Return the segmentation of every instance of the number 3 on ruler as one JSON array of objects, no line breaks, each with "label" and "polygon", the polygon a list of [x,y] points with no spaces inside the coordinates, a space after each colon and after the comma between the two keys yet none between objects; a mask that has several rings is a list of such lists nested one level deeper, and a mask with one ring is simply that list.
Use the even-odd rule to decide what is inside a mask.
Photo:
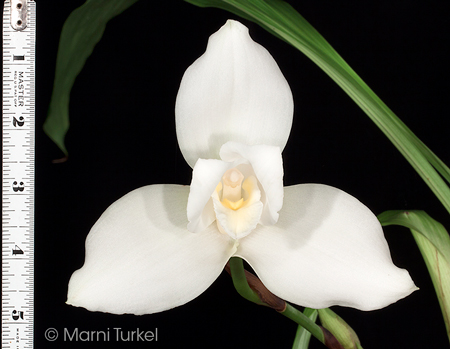
[{"label": "number 3 on ruler", "polygon": [[34,317],[34,180],[35,164],[34,160],[35,114],[35,37],[36,8],[34,0],[6,0],[4,4],[3,19],[3,84],[2,163],[2,230],[2,349],[33,349]]}]

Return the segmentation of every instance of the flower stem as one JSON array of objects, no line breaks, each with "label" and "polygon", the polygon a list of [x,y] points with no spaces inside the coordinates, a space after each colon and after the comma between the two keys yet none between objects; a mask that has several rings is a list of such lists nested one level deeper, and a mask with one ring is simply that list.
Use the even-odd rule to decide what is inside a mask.
[{"label": "flower stem", "polygon": [[306,315],[292,306],[286,303],[286,310],[280,313],[287,317],[295,322],[304,328],[312,334],[316,338],[321,342],[325,344],[325,337],[321,327],[314,322]]},{"label": "flower stem", "polygon": [[251,289],[247,281],[242,259],[237,257],[232,257],[229,261],[230,273],[232,277],[234,287],[240,295],[246,299],[255,303],[259,305],[266,305],[261,300],[257,293]]},{"label": "flower stem", "polygon": [[227,265],[225,269],[231,274],[234,286],[240,295],[246,299],[258,304],[270,307],[295,322],[313,335],[317,339],[329,348],[343,349],[341,345],[329,331],[318,325],[305,314],[298,310],[270,292],[257,277],[244,269],[242,258],[232,257]]},{"label": "flower stem", "polygon": [[[311,336],[311,335],[312,334],[303,327],[304,326],[298,325],[295,338],[292,349],[301,349],[308,348]],[[307,316],[314,322],[315,322],[318,316],[318,311],[317,309],[305,308],[303,312],[303,314]]]}]

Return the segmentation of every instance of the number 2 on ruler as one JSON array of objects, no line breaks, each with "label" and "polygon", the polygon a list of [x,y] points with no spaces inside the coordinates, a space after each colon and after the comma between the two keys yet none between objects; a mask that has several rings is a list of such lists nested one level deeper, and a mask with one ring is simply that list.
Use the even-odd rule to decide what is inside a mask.
[{"label": "number 2 on ruler", "polygon": [[3,90],[2,131],[3,137],[2,150],[3,154],[2,163],[2,338],[2,349],[33,349],[34,311],[34,198],[35,146],[34,141],[35,131],[35,39],[36,8],[34,0],[8,0],[4,2],[3,21],[3,73],[2,78]]}]

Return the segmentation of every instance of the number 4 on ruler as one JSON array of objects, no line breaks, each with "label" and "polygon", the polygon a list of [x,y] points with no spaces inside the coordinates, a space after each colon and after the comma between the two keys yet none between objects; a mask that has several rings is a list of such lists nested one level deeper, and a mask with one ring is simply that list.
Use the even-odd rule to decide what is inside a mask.
[{"label": "number 4 on ruler", "polygon": [[2,312],[1,349],[33,349],[34,344],[34,215],[35,129],[35,42],[36,5],[34,0],[4,0],[3,29],[2,105],[2,188],[2,232]]},{"label": "number 4 on ruler", "polygon": [[19,255],[24,254],[23,250],[19,248],[16,244],[13,250],[12,249],[12,254],[15,255]]}]

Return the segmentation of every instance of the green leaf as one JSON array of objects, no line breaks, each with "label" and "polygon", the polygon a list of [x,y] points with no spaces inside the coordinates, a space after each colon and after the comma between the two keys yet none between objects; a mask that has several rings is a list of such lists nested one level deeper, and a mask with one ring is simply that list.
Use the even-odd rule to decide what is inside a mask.
[{"label": "green leaf", "polygon": [[[309,345],[311,336],[311,333],[304,328],[303,326],[299,325],[296,332],[296,336],[293,345],[292,349],[307,349]],[[319,312],[315,309],[307,308],[305,308],[303,312],[304,315],[308,317],[311,321],[315,322],[317,318]]]},{"label": "green leaf", "polygon": [[345,349],[355,349],[362,348],[358,337],[354,330],[338,315],[329,308],[319,309],[318,311],[321,322],[324,328],[331,332],[339,342]]},{"label": "green leaf", "polygon": [[61,34],[57,57],[54,85],[47,118],[44,124],[44,131],[58,146],[67,156],[68,153],[63,140],[69,128],[69,108],[70,92],[77,76],[81,71],[87,59],[91,54],[95,46],[101,38],[109,20],[121,13],[139,0],[87,0],[85,4],[75,10],[70,14],[63,27]]},{"label": "green leaf", "polygon": [[202,7],[215,7],[229,11],[260,25],[271,33],[287,42],[305,54],[330,76],[361,108],[383,132],[409,162],[431,189],[448,211],[450,212],[450,189],[440,176],[437,171],[448,181],[450,181],[450,169],[418,139],[407,127],[377,96],[338,54],[331,46],[294,8],[284,1],[276,0],[184,0],[190,3]]},{"label": "green leaf", "polygon": [[444,319],[449,339],[450,341],[450,236],[444,227],[438,222],[432,218],[424,211],[386,211],[379,215],[378,218],[383,226],[394,225],[400,225],[410,229],[415,240],[424,259],[430,275],[437,295]]}]

